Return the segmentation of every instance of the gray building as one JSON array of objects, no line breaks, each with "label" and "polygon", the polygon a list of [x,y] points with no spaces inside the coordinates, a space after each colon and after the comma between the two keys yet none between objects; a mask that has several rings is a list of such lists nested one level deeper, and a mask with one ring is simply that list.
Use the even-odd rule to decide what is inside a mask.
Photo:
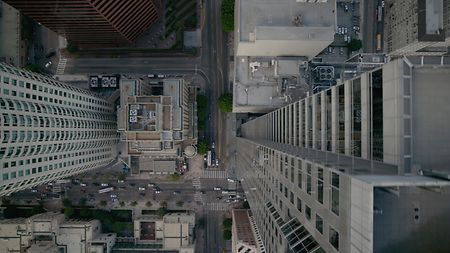
[{"label": "gray building", "polygon": [[446,235],[450,232],[450,180],[449,157],[450,127],[448,99],[450,92],[450,59],[427,57],[397,59],[366,73],[243,124],[237,143],[237,172],[248,198],[254,217],[267,252],[448,252],[450,248]]},{"label": "gray building", "polygon": [[195,120],[195,90],[190,88],[182,79],[164,79],[162,86],[162,94],[157,95],[151,86],[138,80],[122,80],[120,85],[121,93],[120,107],[118,111],[118,128],[120,135],[121,158],[128,164],[133,174],[145,173],[152,174],[172,174],[177,172],[177,159],[182,158],[186,148],[196,144],[197,136]]},{"label": "gray building", "polygon": [[447,53],[450,46],[450,2],[445,0],[385,0],[385,29],[384,33],[385,37],[384,41],[389,54],[394,56],[413,55],[443,55]]},{"label": "gray building", "polygon": [[114,161],[117,155],[116,146],[118,139],[114,106],[105,99],[87,90],[75,88],[45,76],[16,68],[6,64],[0,63],[0,161],[0,195],[5,195],[17,191],[107,165]]}]

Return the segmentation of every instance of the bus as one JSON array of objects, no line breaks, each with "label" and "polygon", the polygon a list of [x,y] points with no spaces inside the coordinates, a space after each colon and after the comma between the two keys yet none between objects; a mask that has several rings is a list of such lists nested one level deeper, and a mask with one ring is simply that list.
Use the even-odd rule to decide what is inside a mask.
[{"label": "bus", "polygon": [[102,194],[100,193],[105,193],[110,192],[114,190],[114,187],[106,187],[108,188],[99,189],[99,193]]},{"label": "bus", "polygon": [[381,51],[382,49],[382,47],[381,34],[377,34],[376,37],[376,49],[377,51]]}]

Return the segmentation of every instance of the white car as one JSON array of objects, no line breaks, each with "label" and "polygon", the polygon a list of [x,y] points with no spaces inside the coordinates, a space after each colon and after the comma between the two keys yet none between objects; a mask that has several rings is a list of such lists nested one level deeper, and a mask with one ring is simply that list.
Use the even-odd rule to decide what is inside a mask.
[{"label": "white car", "polygon": [[161,190],[160,189],[156,189],[155,192],[157,194],[161,193]]},{"label": "white car", "polygon": [[86,187],[86,184],[84,183],[80,183],[80,186],[85,187]]},{"label": "white car", "polygon": [[347,27],[343,27],[343,34],[347,34],[348,30]]},{"label": "white car", "polygon": [[236,181],[230,178],[227,179],[229,183],[230,181],[232,183]]},{"label": "white car", "polygon": [[101,183],[102,188],[103,187],[107,187],[109,185],[106,183]]},{"label": "white car", "polygon": [[118,180],[118,183],[124,183],[124,180]]},{"label": "white car", "polygon": [[164,74],[158,74],[157,77],[160,78],[164,78],[167,76]]},{"label": "white car", "polygon": [[217,191],[221,191],[222,190],[221,187],[214,187],[214,190]]},{"label": "white car", "polygon": [[111,194],[110,197],[113,198],[117,198],[117,195],[113,194]]},{"label": "white car", "polygon": [[146,186],[151,187],[155,187],[155,184],[154,183],[150,183]]},{"label": "white car", "polygon": [[229,192],[225,190],[221,192],[223,193],[221,194],[228,194]]},{"label": "white car", "polygon": [[155,78],[155,74],[148,74],[148,78]]},{"label": "white car", "polygon": [[146,190],[145,187],[139,187],[139,189],[138,187],[139,191],[145,191]]},{"label": "white car", "polygon": [[45,68],[47,68],[51,66],[52,65],[52,61],[49,61],[45,63]]}]

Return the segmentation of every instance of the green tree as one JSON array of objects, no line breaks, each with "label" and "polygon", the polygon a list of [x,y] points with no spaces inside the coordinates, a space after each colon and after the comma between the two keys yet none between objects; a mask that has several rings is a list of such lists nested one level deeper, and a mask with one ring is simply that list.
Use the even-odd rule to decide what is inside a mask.
[{"label": "green tree", "polygon": [[83,197],[79,200],[79,205],[81,206],[85,206],[87,202],[87,199]]},{"label": "green tree", "polygon": [[357,51],[361,49],[362,47],[362,41],[358,39],[353,39],[348,43],[347,47],[348,45],[349,50],[353,52],[353,51]]},{"label": "green tree", "polygon": [[245,201],[243,204],[243,208],[246,209],[250,209],[250,206],[248,201]]},{"label": "green tree", "polygon": [[117,180],[125,180],[126,177],[124,173],[119,173],[117,176]]},{"label": "green tree", "polygon": [[179,200],[179,201],[176,202],[176,204],[178,207],[182,207],[184,205],[184,201]]},{"label": "green tree", "polygon": [[168,179],[172,181],[179,181],[181,177],[179,177],[181,176],[177,173],[169,175],[168,174]]},{"label": "green tree", "polygon": [[67,44],[66,51],[70,53],[74,53],[78,51],[79,49],[77,45],[71,42],[70,42]]},{"label": "green tree", "polygon": [[206,126],[207,114],[208,104],[208,100],[206,96],[202,95],[197,95],[196,99],[197,101],[197,105],[198,123],[198,129],[200,130],[204,130]]},{"label": "green tree", "polygon": [[124,201],[120,201],[119,204],[122,208],[123,207],[125,206],[125,202]]},{"label": "green tree", "polygon": [[41,69],[39,65],[35,64],[28,64],[23,68],[25,69],[32,72],[39,73],[41,72]]},{"label": "green tree", "polygon": [[221,6],[221,17],[222,29],[226,32],[233,32],[234,30],[234,0],[223,0]]},{"label": "green tree", "polygon": [[146,207],[151,207],[153,205],[152,202],[148,201],[145,203]]},{"label": "green tree", "polygon": [[84,207],[80,209],[80,215],[81,217],[86,218],[90,216],[91,214],[89,209],[85,207]]},{"label": "green tree", "polygon": [[72,206],[72,203],[70,199],[64,198],[63,201],[63,205],[64,207],[68,207]]},{"label": "green tree", "polygon": [[163,217],[167,212],[167,208],[165,207],[161,207],[157,209],[157,214],[158,216]]},{"label": "green tree", "polygon": [[230,230],[226,229],[223,231],[223,239],[226,240],[231,240],[232,234]]},{"label": "green tree", "polygon": [[201,141],[200,139],[197,145],[197,150],[198,154],[203,155],[205,155],[210,148],[209,142],[207,140],[203,139]]},{"label": "green tree", "polygon": [[227,112],[232,112],[233,97],[232,94],[228,93],[225,93],[219,97],[219,107],[222,112],[229,113]]},{"label": "green tree", "polygon": [[137,206],[138,202],[137,204],[137,201],[132,201],[131,204],[131,206],[134,206],[132,207]]},{"label": "green tree", "polygon": [[71,207],[66,207],[64,210],[64,214],[66,218],[70,218],[74,213],[75,212],[73,208]]},{"label": "green tree", "polygon": [[100,202],[101,207],[102,206],[106,206],[107,205],[107,201],[103,200],[101,201]]},{"label": "green tree", "polygon": [[231,228],[232,224],[232,220],[231,218],[227,218],[223,220],[223,224],[224,228],[229,229]]},{"label": "green tree", "polygon": [[166,201],[162,201],[160,204],[161,207],[163,207],[167,208],[168,205]]}]

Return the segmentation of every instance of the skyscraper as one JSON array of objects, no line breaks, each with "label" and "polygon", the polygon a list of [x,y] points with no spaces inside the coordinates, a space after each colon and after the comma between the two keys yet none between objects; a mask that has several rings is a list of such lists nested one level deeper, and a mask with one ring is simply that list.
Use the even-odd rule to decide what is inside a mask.
[{"label": "skyscraper", "polygon": [[445,238],[450,231],[450,170],[448,166],[450,162],[450,127],[448,99],[450,92],[450,60],[445,58],[410,57],[392,61],[381,67],[286,106],[243,124],[237,143],[237,174],[247,194],[254,218],[267,251],[272,252],[444,252],[450,251],[450,245]]},{"label": "skyscraper", "polygon": [[26,71],[1,63],[0,68],[0,133],[0,175],[0,196],[20,190],[110,164],[116,157],[116,146],[118,139],[116,121],[113,105],[103,98],[89,91],[72,87],[50,78],[34,73]]},{"label": "skyscraper", "polygon": [[158,18],[158,7],[153,0],[136,0],[126,1],[104,0],[83,0],[73,1],[51,0],[6,0],[6,2],[53,31],[67,38],[68,41],[83,47],[101,47],[120,46],[128,44],[134,41],[154,23]]}]

